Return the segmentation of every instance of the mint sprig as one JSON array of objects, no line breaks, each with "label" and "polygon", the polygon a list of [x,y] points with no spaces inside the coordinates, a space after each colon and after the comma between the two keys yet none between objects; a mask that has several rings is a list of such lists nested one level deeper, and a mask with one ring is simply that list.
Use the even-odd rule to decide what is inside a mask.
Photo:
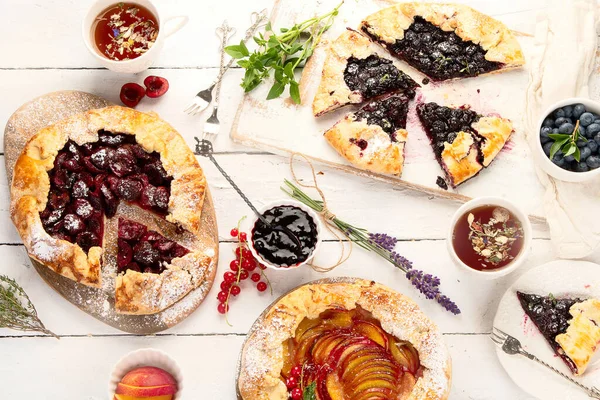
[{"label": "mint sprig", "polygon": [[304,388],[303,395],[303,400],[317,400],[316,393],[316,382],[313,381],[313,382]]},{"label": "mint sprig", "polygon": [[275,81],[267,96],[268,100],[280,97],[288,85],[290,96],[297,105],[301,103],[299,84],[293,72],[312,55],[324,32],[330,28],[334,19],[338,14],[342,2],[330,12],[321,16],[314,17],[294,25],[290,28],[281,28],[279,33],[275,33],[270,23],[266,25],[264,34],[260,33],[253,38],[258,47],[252,54],[243,42],[238,45],[229,46],[225,48],[226,53],[237,60],[238,65],[246,70],[241,85],[246,93],[252,91],[267,78],[273,74]]},{"label": "mint sprig", "polygon": [[581,121],[577,120],[573,132],[570,134],[549,134],[548,137],[552,139],[554,142],[550,149],[550,159],[552,160],[557,152],[561,150],[565,158],[571,154],[578,163],[580,160],[580,150],[576,143],[580,139],[587,142],[587,139],[581,134],[579,127]]}]

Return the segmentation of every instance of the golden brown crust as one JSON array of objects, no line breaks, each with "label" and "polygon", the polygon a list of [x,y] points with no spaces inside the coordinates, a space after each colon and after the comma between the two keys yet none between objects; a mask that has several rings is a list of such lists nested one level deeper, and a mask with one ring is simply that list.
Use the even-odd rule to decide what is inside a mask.
[{"label": "golden brown crust", "polygon": [[[368,125],[366,118],[356,122],[354,113],[351,113],[323,134],[331,146],[343,157],[358,168],[378,173],[400,176],[402,172],[404,157],[404,148],[407,137],[407,131],[401,128],[395,132],[397,141],[393,142],[388,134],[378,125]],[[358,144],[360,140],[366,141],[367,147],[363,150]]]},{"label": "golden brown crust", "polygon": [[322,312],[334,306],[350,310],[359,305],[379,320],[383,329],[400,340],[407,340],[417,349],[424,371],[422,377],[418,379],[407,400],[443,400],[448,398],[451,378],[451,360],[441,334],[435,324],[422,313],[414,302],[407,297],[375,282],[357,279],[353,283],[341,282],[310,284],[299,287],[276,302],[261,320],[259,326],[250,332],[242,351],[238,388],[243,400],[284,400],[288,398],[287,390],[280,376],[283,360],[283,342],[294,335],[297,327],[304,318],[316,318]]},{"label": "golden brown crust", "polygon": [[472,128],[485,139],[481,144],[481,150],[483,157],[483,166],[487,167],[502,149],[513,132],[514,131],[512,123],[510,120],[494,116],[481,117],[477,122],[471,124]]},{"label": "golden brown crust", "polygon": [[[135,135],[136,140],[147,152],[158,151],[167,174],[173,176],[167,219],[197,236],[200,229],[200,219],[206,188],[206,180],[196,159],[183,139],[171,126],[154,116],[123,107],[113,106],[76,115],[39,131],[26,145],[15,166],[11,190],[11,217],[21,237],[30,256],[61,275],[88,286],[101,287],[101,266],[103,251],[102,247],[92,247],[87,254],[77,244],[51,237],[43,228],[39,213],[45,209],[50,188],[48,173],[53,167],[55,157],[69,139],[81,144],[98,141],[98,130]],[[155,293],[145,293],[144,296],[164,296],[163,301],[153,308],[135,295],[130,296],[134,301],[127,305],[119,300],[117,310],[129,313],[144,313],[157,312],[171,305],[200,284],[212,260],[210,255],[206,256],[192,252],[186,256],[172,261],[166,271],[183,270],[191,284],[181,296],[166,296],[172,289],[166,283],[170,279],[157,275],[146,279],[150,281],[162,282]],[[132,289],[126,284],[121,284],[122,289]],[[132,285],[138,285],[133,278]]]},{"label": "golden brown crust", "polygon": [[361,28],[376,36],[385,43],[391,44],[404,37],[404,31],[410,27],[417,15],[446,31],[452,31],[462,39],[478,44],[486,51],[485,60],[502,63],[507,68],[512,68],[523,65],[525,61],[520,45],[513,34],[503,23],[472,8],[464,5],[447,3],[433,3],[416,2],[412,3],[400,3],[370,15],[361,23]]},{"label": "golden brown crust", "polygon": [[452,181],[452,186],[456,186],[476,175],[483,168],[482,164],[478,161],[479,152],[477,146],[471,134],[463,131],[457,133],[456,137],[452,143],[445,142],[441,157],[445,169]]},{"label": "golden brown crust", "polygon": [[351,57],[362,59],[366,58],[370,55],[376,53],[374,44],[365,36],[353,30],[348,29],[343,33],[330,45],[323,68],[321,80],[312,104],[314,116],[319,116],[328,112],[346,105],[360,103],[364,100],[362,95],[357,91],[353,91],[349,89],[344,79],[344,72],[347,64],[347,60]]},{"label": "golden brown crust", "polygon": [[573,361],[577,368],[577,375],[582,375],[585,371],[592,357],[600,344],[600,300],[593,299],[574,304],[569,311],[573,318],[569,322],[569,326],[566,332],[557,336],[555,340],[561,347],[569,358]]}]

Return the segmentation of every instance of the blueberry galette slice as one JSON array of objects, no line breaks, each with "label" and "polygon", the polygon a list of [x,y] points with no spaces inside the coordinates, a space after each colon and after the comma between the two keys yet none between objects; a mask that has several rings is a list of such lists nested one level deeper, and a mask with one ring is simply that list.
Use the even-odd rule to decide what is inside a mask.
[{"label": "blueberry galette slice", "polygon": [[357,104],[375,97],[395,92],[401,92],[414,93],[415,88],[419,86],[412,78],[397,68],[390,59],[382,57],[376,46],[365,36],[353,30],[347,30],[333,42],[329,48],[323,69],[322,78],[313,102],[313,114],[317,116],[349,104]]},{"label": "blueberry galette slice", "polygon": [[459,108],[453,108],[442,106],[432,102],[417,105],[417,114],[430,140],[434,153],[448,180],[453,188],[478,174],[484,167],[488,167],[506,143],[513,131],[512,121],[496,116],[483,116],[471,110],[469,106],[463,106]]},{"label": "blueberry galette slice", "polygon": [[490,72],[519,67],[525,62],[519,43],[509,29],[502,23],[467,6],[454,4],[414,2],[416,3],[401,3],[381,10],[369,16],[361,23],[360,30],[382,45],[392,53],[432,79],[439,81],[455,78],[471,77]]},{"label": "blueberry galette slice", "polygon": [[376,99],[371,101],[357,111],[350,113],[330,129],[324,133],[325,138],[336,151],[351,163],[359,168],[373,172],[400,176],[402,172],[404,159],[404,147],[407,139],[406,122],[409,101],[412,99],[406,94],[399,94]]},{"label": "blueberry galette slice", "polygon": [[584,373],[593,355],[600,345],[600,300],[596,299],[583,300],[578,298],[562,298],[558,299],[553,296],[543,296],[517,292],[518,298],[526,314],[536,326],[557,355],[563,360],[575,375],[580,375]]},{"label": "blueberry galette slice", "polygon": [[[111,227],[106,222],[117,215],[125,204],[141,214],[149,214],[154,218],[175,224],[173,231],[184,232],[196,239],[200,232],[200,221],[206,188],[206,180],[195,157],[180,135],[170,126],[157,117],[127,108],[114,106],[79,114],[41,130],[27,143],[16,163],[11,189],[11,216],[31,257],[61,275],[88,286],[103,287],[102,277],[115,278],[109,271],[118,272],[114,260],[106,254]],[[168,259],[157,249],[161,256],[158,270],[154,265],[140,265],[138,273],[152,275],[148,280],[155,280],[160,275],[163,286],[137,285],[136,290],[145,299],[162,299],[149,305],[133,300],[126,309],[116,305],[116,311],[141,314],[157,312],[171,305],[201,283],[213,265],[213,254],[204,255],[198,245],[185,255],[177,248],[177,256]],[[167,284],[167,277],[174,274],[187,284],[183,285],[174,282]],[[141,258],[148,245],[147,240],[135,255]],[[104,282],[107,288],[113,288],[112,282]],[[129,270],[136,269],[129,264]]]}]

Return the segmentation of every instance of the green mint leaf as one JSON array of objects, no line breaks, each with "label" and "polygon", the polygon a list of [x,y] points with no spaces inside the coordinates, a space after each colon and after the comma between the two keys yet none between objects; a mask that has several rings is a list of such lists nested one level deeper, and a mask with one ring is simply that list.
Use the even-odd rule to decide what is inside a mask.
[{"label": "green mint leaf", "polygon": [[581,155],[579,147],[575,146],[576,149],[573,155],[574,159],[578,162],[580,162],[580,157]]},{"label": "green mint leaf", "polygon": [[576,145],[568,144],[563,148],[563,152],[565,157],[575,153],[578,148]]},{"label": "green mint leaf", "polygon": [[272,48],[276,47],[280,45],[280,43],[276,36],[275,35],[271,35],[273,36],[270,36],[267,42],[267,46],[268,48]]},{"label": "green mint leaf", "polygon": [[564,144],[566,142],[556,142],[551,146],[550,153],[550,160],[552,160],[556,154]]},{"label": "green mint leaf", "polygon": [[291,79],[294,79],[294,67],[293,63],[286,63],[284,70],[285,75]]},{"label": "green mint leaf", "polygon": [[240,41],[240,42],[239,46],[240,50],[244,56],[248,57],[250,54],[248,49],[244,41]]},{"label": "green mint leaf", "polygon": [[289,31],[289,29],[287,28],[281,28],[280,31],[281,33],[285,33]]},{"label": "green mint leaf", "polygon": [[301,104],[301,99],[299,89],[299,85],[296,81],[292,81],[290,82],[290,86],[289,93],[290,91],[290,96],[295,103],[297,104]]},{"label": "green mint leaf", "polygon": [[272,31],[272,26],[270,21],[266,24],[265,29],[265,31]]},{"label": "green mint leaf", "polygon": [[316,382],[312,382],[312,383],[304,388],[303,395],[303,399],[301,400],[317,400],[316,393]]},{"label": "green mint leaf", "polygon": [[267,96],[267,100],[269,100],[277,98],[282,94],[285,88],[285,85],[279,82],[275,82],[271,88]]},{"label": "green mint leaf", "polygon": [[557,141],[565,139],[569,139],[570,137],[570,135],[566,134],[549,134],[548,137],[549,137],[555,141]]},{"label": "green mint leaf", "polygon": [[274,76],[275,80],[279,82],[283,82],[284,78],[284,74],[283,69],[279,68],[277,68],[276,70],[275,68]]},{"label": "green mint leaf", "polygon": [[233,58],[235,59],[239,59],[243,58],[247,56],[247,54],[245,55],[239,45],[230,45],[232,46],[228,46],[225,48],[225,52]]}]

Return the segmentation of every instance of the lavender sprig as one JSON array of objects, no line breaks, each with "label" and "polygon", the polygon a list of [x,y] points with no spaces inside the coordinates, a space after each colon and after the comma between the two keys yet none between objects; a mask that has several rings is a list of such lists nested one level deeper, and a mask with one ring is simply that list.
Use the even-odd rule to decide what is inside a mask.
[{"label": "lavender sprig", "polygon": [[[407,278],[426,298],[434,300],[442,306],[448,311],[456,315],[462,313],[457,305],[450,299],[441,293],[439,286],[441,282],[439,278],[412,268],[412,262],[402,256],[394,250],[396,244],[398,240],[386,234],[377,233],[375,234],[370,233],[365,229],[354,226],[335,217],[330,221],[354,243],[366,250],[374,252],[404,272]],[[292,198],[299,201],[318,212],[323,212],[323,201],[313,199],[290,181],[285,178],[284,182],[287,187],[280,188]]]}]

